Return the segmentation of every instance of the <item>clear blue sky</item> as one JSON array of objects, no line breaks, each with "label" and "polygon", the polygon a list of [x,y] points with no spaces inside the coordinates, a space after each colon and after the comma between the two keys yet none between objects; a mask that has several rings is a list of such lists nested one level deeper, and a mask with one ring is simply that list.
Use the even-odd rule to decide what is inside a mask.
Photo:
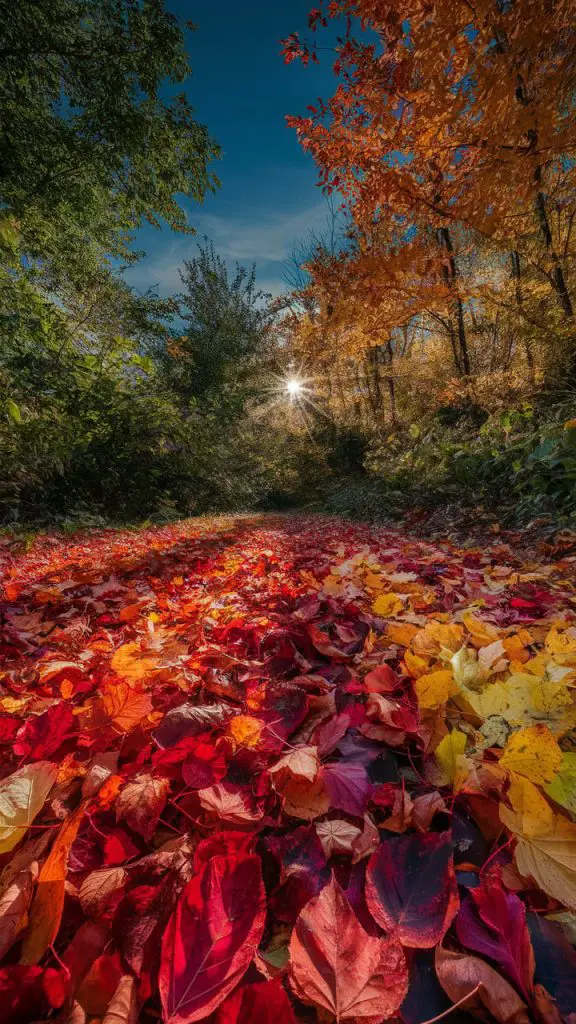
[{"label": "clear blue sky", "polygon": [[[312,159],[300,149],[295,133],[285,123],[286,113],[303,113],[318,95],[329,96],[335,89],[329,52],[324,63],[305,69],[298,61],[286,66],[280,55],[280,40],[295,30],[305,33],[311,0],[168,0],[168,7],[182,20],[191,19],[199,28],[186,36],[193,72],[185,87],[200,122],[205,123],[222,148],[222,159],[214,165],[223,185],[215,196],[208,196],[203,205],[185,202],[190,221],[199,236],[206,234],[213,239],[218,252],[233,264],[235,260],[245,264],[256,263],[259,287],[276,294],[283,290],[282,265],[297,239],[305,237],[310,229],[322,230],[327,224],[328,206],[316,184],[316,172]],[[136,247],[144,249],[148,255],[126,274],[131,283],[141,289],[156,285],[162,295],[179,289],[178,265],[197,251],[194,238],[145,227],[137,236]]]}]

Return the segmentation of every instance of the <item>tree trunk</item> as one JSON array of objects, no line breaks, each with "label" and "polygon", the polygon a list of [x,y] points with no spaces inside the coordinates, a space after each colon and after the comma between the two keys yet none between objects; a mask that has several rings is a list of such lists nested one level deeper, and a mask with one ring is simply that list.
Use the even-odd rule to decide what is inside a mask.
[{"label": "tree trunk", "polygon": [[[471,372],[471,367],[465,327],[463,304],[459,295],[455,301],[457,345],[452,327],[451,335],[457,370],[462,376],[469,376]],[[438,229],[439,242],[449,254],[448,267],[444,268],[445,281],[453,291],[457,277],[457,270],[452,241],[449,228],[443,227]]]},{"label": "tree trunk", "polygon": [[[523,317],[523,295],[521,279],[522,275],[520,255],[516,249],[511,252],[512,276],[515,282],[515,295],[517,305]],[[532,376],[534,373],[534,359],[531,340],[524,337],[523,341],[528,367]]]},{"label": "tree trunk", "polygon": [[574,309],[565,278],[561,261],[554,247],[552,234],[547,214],[545,197],[540,187],[542,183],[542,170],[538,166],[535,172],[535,181],[538,186],[538,190],[536,198],[536,210],[544,243],[552,261],[553,266],[551,278],[552,286],[557,296],[560,307],[567,319],[574,319]]},{"label": "tree trunk", "polygon": [[389,394],[392,425],[397,426],[397,414],[396,403],[395,384],[393,374],[394,355],[391,340],[388,339],[386,347],[390,372],[387,377],[388,390]]}]

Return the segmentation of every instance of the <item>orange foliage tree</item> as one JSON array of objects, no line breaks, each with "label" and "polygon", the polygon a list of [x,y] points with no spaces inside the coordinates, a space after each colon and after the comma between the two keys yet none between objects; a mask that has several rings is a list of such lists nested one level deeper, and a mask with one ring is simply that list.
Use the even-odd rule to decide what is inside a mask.
[{"label": "orange foliage tree", "polygon": [[[556,307],[547,328],[575,351],[572,231],[575,214],[572,112],[574,77],[572,59],[576,6],[573,0],[402,0],[334,0],[311,12],[309,25],[314,32],[340,19],[343,30],[336,43],[334,69],[339,81],[332,99],[309,108],[308,116],[287,119],[318,164],[320,185],[341,194],[352,218],[357,246],[345,255],[348,295],[362,293],[362,306],[377,305],[379,322],[390,320],[383,309],[394,294],[394,314],[430,311],[445,324],[457,373],[466,377],[474,370],[469,334],[479,300],[490,290],[492,303],[512,309],[527,329],[540,327],[537,310],[549,295]],[[474,246],[490,253],[493,272],[471,288],[466,262]],[[317,60],[317,42],[305,43],[295,34],[285,41],[285,59]],[[319,276],[312,265],[312,278],[325,287],[325,263]],[[528,342],[523,347],[531,369],[534,354]]]}]

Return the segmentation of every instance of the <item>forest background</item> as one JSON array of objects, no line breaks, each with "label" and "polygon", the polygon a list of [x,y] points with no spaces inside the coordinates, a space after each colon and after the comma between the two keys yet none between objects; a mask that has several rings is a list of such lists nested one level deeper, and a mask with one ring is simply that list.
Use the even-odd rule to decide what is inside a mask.
[{"label": "forest background", "polygon": [[575,161],[574,154],[574,1],[566,0],[403,1],[337,0],[311,12],[307,33],[284,40],[284,59],[334,64],[333,97],[314,101],[304,115],[282,111],[318,167],[319,182],[331,211],[326,231],[302,237],[285,267],[286,293],[272,298],[259,291],[253,266],[232,271],[208,239],[191,241],[178,294],[168,297],[131,288],[125,270],[139,259],[133,236],[145,224],[190,235],[182,198],[200,201],[217,186],[218,146],[179,90],[190,74],[182,27],[161,3],[108,0],[26,0],[4,11],[0,57],[0,520],[8,527],[164,520],[215,510],[315,508],[378,520],[410,514],[414,520],[481,518],[518,526],[534,521],[573,525],[576,487]]}]

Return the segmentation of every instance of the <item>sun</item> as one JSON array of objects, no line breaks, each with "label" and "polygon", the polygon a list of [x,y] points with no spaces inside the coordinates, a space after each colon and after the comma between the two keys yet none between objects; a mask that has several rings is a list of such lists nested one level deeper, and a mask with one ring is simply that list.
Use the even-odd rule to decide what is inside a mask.
[{"label": "sun", "polygon": [[293,377],[291,377],[286,380],[285,384],[285,388],[288,394],[293,397],[299,394],[303,391],[304,387],[301,381]]}]

